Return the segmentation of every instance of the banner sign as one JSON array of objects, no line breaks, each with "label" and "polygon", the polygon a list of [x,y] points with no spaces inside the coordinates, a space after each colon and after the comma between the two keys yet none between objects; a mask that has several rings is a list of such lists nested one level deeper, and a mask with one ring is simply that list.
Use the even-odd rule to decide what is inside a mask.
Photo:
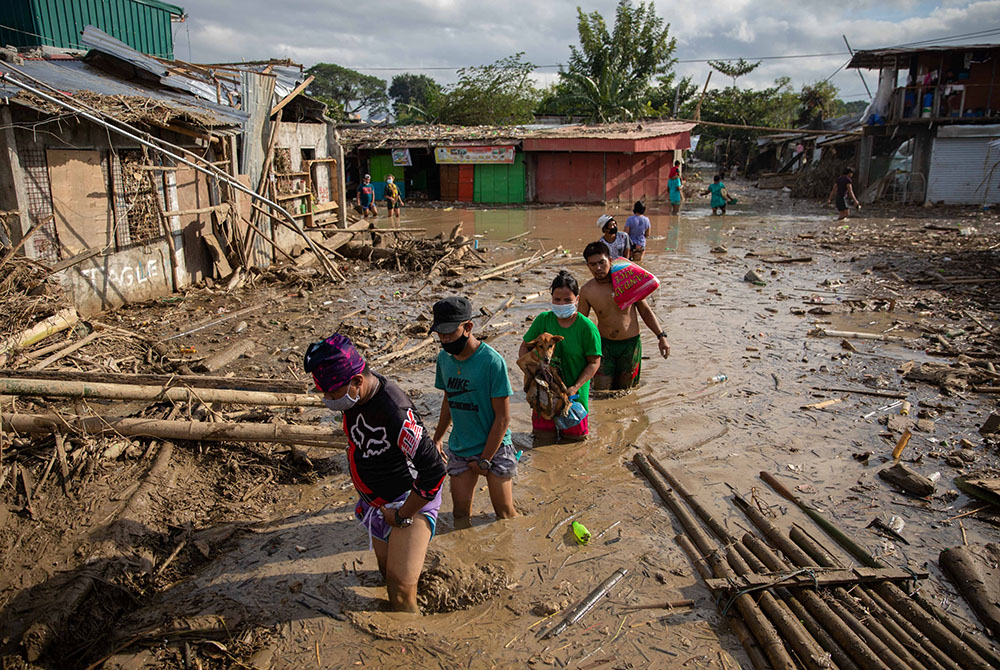
[{"label": "banner sign", "polygon": [[404,148],[400,149],[392,149],[391,152],[392,162],[394,166],[412,166],[410,152],[408,148]]},{"label": "banner sign", "polygon": [[515,159],[515,148],[511,146],[450,146],[435,148],[435,156],[437,164],[513,164]]}]

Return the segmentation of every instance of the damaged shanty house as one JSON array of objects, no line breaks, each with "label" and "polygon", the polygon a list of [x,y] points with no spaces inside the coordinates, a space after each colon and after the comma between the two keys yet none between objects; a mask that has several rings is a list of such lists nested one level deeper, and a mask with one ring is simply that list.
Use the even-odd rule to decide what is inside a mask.
[{"label": "damaged shanty house", "polygon": [[790,131],[757,137],[756,153],[749,165],[747,172],[758,175],[757,188],[770,189],[790,188],[792,197],[824,197],[833,181],[847,165],[855,166],[858,146],[862,134],[859,114],[853,114],[829,119],[821,119],[797,131]]},{"label": "damaged shanty house", "polygon": [[906,202],[987,205],[1000,203],[1000,44],[891,48],[856,51],[848,68],[879,70],[878,89],[864,118],[865,126],[859,149],[856,180],[862,191],[869,186],[883,192],[900,193],[898,199]]},{"label": "damaged shanty house", "polygon": [[238,278],[242,269],[259,268],[310,245],[304,228],[344,225],[342,164],[334,128],[325,121],[324,105],[303,95],[310,80],[288,60],[205,66],[170,61],[145,55],[89,25],[78,39],[89,49],[84,55],[33,51],[23,54],[8,49],[0,66],[0,207],[5,217],[4,241],[53,272],[80,314],[92,314],[130,302],[153,299],[198,283]]}]

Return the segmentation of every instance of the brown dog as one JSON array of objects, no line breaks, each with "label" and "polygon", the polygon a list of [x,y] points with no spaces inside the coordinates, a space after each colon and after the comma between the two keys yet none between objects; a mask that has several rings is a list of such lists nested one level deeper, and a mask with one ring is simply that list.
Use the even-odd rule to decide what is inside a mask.
[{"label": "brown dog", "polygon": [[548,420],[552,420],[556,416],[565,415],[570,406],[566,387],[558,371],[550,366],[556,344],[565,338],[561,336],[544,333],[527,343],[528,352],[517,360],[517,365],[525,374],[524,390],[529,404],[539,415]]}]

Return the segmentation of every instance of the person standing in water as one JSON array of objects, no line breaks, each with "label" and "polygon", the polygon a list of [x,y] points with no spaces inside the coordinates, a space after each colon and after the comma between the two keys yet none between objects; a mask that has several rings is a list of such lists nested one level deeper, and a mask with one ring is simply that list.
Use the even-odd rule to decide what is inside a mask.
[{"label": "person standing in water", "polygon": [[436,363],[435,388],[444,391],[439,421],[432,439],[442,453],[445,433],[452,427],[448,442],[447,463],[456,526],[468,526],[474,494],[481,477],[485,477],[493,507],[498,519],[508,519],[516,516],[513,499],[512,479],[518,467],[509,428],[511,387],[506,362],[498,352],[473,334],[472,303],[465,297],[456,296],[443,299],[434,304],[431,332],[437,334],[442,348]]},{"label": "person standing in water", "polygon": [[701,192],[702,195],[711,194],[710,205],[712,209],[712,214],[716,215],[721,212],[721,216],[726,214],[727,199],[728,193],[720,175],[715,175],[713,179],[713,184],[709,185],[705,190]]},{"label": "person standing in water", "polygon": [[646,210],[645,206],[641,201],[637,201],[634,205],[633,210],[633,215],[626,220],[624,232],[629,236],[632,247],[632,260],[638,263],[642,260],[646,246],[646,237],[651,227],[650,220],[644,214]]},{"label": "person standing in water", "polygon": [[598,228],[602,230],[602,235],[599,239],[607,248],[612,259],[620,257],[628,259],[631,259],[632,247],[629,235],[619,232],[617,223],[612,215],[604,214],[598,218],[597,223]]},{"label": "person standing in water", "polygon": [[644,298],[622,310],[615,301],[612,288],[611,262],[605,245],[595,242],[587,245],[584,251],[584,257],[593,278],[585,283],[581,289],[578,304],[580,315],[589,316],[591,309],[595,311],[600,335],[602,356],[599,368],[593,379],[593,389],[598,390],[615,390],[628,389],[638,385],[640,376],[642,353],[639,326],[640,318],[656,336],[660,354],[664,359],[670,355],[670,348],[667,335]]},{"label": "person standing in water", "polygon": [[371,183],[371,176],[368,174],[364,174],[362,184],[357,191],[357,204],[362,216],[368,216],[377,217],[378,213],[374,203],[375,197],[374,187]]},{"label": "person standing in water", "polygon": [[[570,272],[564,270],[559,272],[550,285],[551,299],[551,309],[536,316],[520,345],[518,357],[524,356],[529,350],[527,343],[544,333],[560,336],[562,340],[556,344],[551,363],[556,369],[567,388],[567,396],[577,395],[580,403],[589,414],[589,395],[591,379],[599,368],[602,354],[600,333],[594,323],[588,318],[578,313],[579,285]],[[537,444],[553,443],[557,438],[567,441],[581,441],[587,438],[589,431],[588,416],[571,428],[559,432],[554,421],[545,419],[532,410],[532,434]]]},{"label": "person standing in water", "polygon": [[861,206],[853,191],[852,177],[854,172],[853,168],[847,167],[836,181],[827,199],[826,204],[830,204],[831,200],[836,196],[836,208],[839,214],[838,220],[842,220],[848,218],[849,212],[847,201],[848,195],[851,199],[859,211]]},{"label": "person standing in water", "polygon": [[679,171],[676,175],[669,178],[668,183],[669,200],[671,204],[671,215],[678,215],[680,210],[683,199],[682,190],[682,183]]},{"label": "person standing in water", "polygon": [[348,440],[347,457],[351,479],[359,496],[354,513],[368,532],[380,571],[386,581],[390,605],[395,611],[419,614],[416,596],[418,582],[429,542],[433,536],[441,503],[441,488],[445,475],[445,466],[440,453],[429,437],[411,400],[395,383],[370,370],[350,339],[341,334],[335,334],[309,346],[304,359],[304,370],[311,375],[324,403],[330,410],[343,412],[343,428]]},{"label": "person standing in water", "polygon": [[400,222],[401,214],[401,207],[403,203],[398,187],[394,182],[394,175],[390,174],[386,178],[385,197],[388,217],[391,223],[394,216],[398,226]]}]

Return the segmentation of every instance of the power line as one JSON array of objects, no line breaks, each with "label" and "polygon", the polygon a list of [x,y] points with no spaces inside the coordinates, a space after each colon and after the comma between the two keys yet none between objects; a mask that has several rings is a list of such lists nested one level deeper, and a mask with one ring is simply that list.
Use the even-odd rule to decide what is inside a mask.
[{"label": "power line", "polygon": [[[677,59],[675,63],[706,63],[712,61],[730,62],[740,60],[755,61],[826,57],[850,55],[847,51],[830,53],[800,54],[747,57],[741,57],[690,59]],[[455,71],[470,66],[429,66],[425,67],[354,67],[355,70],[374,71]],[[537,65],[534,69],[548,69],[564,67],[564,64],[551,64],[547,65]]]},{"label": "power line", "polygon": [[1000,33],[1000,28],[996,28],[986,30],[956,35],[944,36],[894,45],[886,48],[900,48],[924,45],[947,40],[984,37],[995,34]]}]

